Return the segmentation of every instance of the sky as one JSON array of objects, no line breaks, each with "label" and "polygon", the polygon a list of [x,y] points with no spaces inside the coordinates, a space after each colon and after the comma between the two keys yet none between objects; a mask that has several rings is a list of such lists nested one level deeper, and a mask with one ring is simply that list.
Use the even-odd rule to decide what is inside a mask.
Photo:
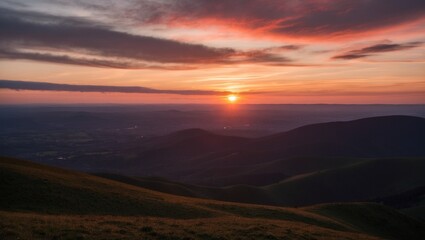
[{"label": "sky", "polygon": [[255,104],[296,103],[323,103],[368,104],[372,103],[409,104],[425,104],[425,0],[206,0],[21,0],[0,0],[0,104],[55,103],[203,103],[214,104],[226,103],[228,94],[237,94],[239,103]]}]

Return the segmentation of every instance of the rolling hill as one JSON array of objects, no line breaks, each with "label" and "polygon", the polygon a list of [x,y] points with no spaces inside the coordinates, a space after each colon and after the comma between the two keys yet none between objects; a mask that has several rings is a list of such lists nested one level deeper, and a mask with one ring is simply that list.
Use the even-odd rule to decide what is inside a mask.
[{"label": "rolling hill", "polygon": [[385,117],[376,117],[344,122],[333,122],[309,125],[286,132],[265,137],[252,139],[219,135],[199,129],[189,129],[139,142],[136,146],[132,146],[118,150],[113,157],[101,160],[88,157],[79,162],[75,160],[65,161],[60,161],[61,166],[79,169],[90,172],[106,172],[122,175],[142,177],[161,177],[184,183],[220,187],[241,184],[260,186],[270,185],[298,175],[330,169],[355,163],[365,158],[408,158],[425,156],[425,119],[420,117],[398,116],[387,116]]},{"label": "rolling hill", "polygon": [[[184,196],[239,202],[287,206],[303,206],[324,203],[362,201],[381,202],[385,204],[399,208],[405,208],[422,205],[417,203],[423,196],[423,186],[425,186],[425,158],[384,158],[382,159],[357,159],[337,160],[347,164],[338,167],[297,175],[293,177],[271,185],[259,187],[246,185],[237,185],[225,187],[209,187],[179,183],[157,178],[137,178],[111,174],[98,174],[103,177],[158,191]],[[301,162],[309,162],[308,159]],[[336,160],[328,160],[332,162]]]},{"label": "rolling hill", "polygon": [[[388,116],[386,117],[377,117],[345,122],[335,122],[310,125],[282,133],[254,140],[239,148],[223,152],[219,155],[203,157],[189,160],[193,175],[185,176],[178,180],[189,183],[220,186],[245,183],[241,181],[226,182],[220,180],[228,175],[222,176],[223,170],[239,174],[259,173],[257,169],[264,169],[264,165],[268,165],[272,163],[289,161],[283,166],[274,165],[267,171],[272,174],[295,175],[323,169],[318,162],[315,170],[310,164],[304,165],[297,162],[300,157],[315,157],[324,159],[335,158],[345,159],[350,158],[418,157],[425,157],[425,118],[401,116]],[[297,172],[286,172],[286,166],[298,166]],[[340,165],[337,161],[335,166]],[[204,169],[208,169],[206,173]],[[275,182],[267,182],[271,184]]]},{"label": "rolling hill", "polygon": [[377,204],[355,203],[324,205],[298,209],[224,202],[182,197],[161,193],[99,177],[46,166],[16,159],[0,158],[0,188],[2,195],[0,202],[0,238],[5,239],[132,239],[138,238],[151,239],[322,239],[416,239],[425,237],[424,224],[393,209]]}]

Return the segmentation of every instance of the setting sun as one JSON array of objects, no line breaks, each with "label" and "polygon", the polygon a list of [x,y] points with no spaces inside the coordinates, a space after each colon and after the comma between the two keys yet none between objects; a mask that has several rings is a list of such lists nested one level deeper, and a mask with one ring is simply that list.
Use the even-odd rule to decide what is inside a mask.
[{"label": "setting sun", "polygon": [[228,94],[227,99],[230,103],[235,103],[238,99],[239,97],[237,95],[231,94],[233,95],[229,95]]}]

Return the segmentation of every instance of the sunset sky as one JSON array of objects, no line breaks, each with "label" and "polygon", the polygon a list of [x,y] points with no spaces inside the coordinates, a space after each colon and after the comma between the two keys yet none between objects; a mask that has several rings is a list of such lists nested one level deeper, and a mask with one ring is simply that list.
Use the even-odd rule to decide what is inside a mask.
[{"label": "sunset sky", "polygon": [[228,93],[237,93],[239,103],[425,103],[425,0],[203,0],[19,0],[0,0],[0,100],[2,104],[21,103],[226,103]]}]

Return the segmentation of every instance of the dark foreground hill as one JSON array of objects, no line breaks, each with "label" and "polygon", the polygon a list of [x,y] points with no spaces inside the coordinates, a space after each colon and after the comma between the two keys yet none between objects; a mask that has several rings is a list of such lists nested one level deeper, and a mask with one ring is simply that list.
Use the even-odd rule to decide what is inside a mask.
[{"label": "dark foreground hill", "polygon": [[356,163],[366,158],[402,158],[425,157],[425,119],[420,117],[398,116],[387,116],[362,119],[353,121],[324,123],[305,126],[290,131],[261,138],[253,139],[217,135],[200,129],[191,129],[139,142],[136,146],[131,146],[116,151],[114,155],[107,158],[88,156],[82,159],[59,160],[54,163],[61,166],[73,168],[90,172],[105,172],[123,175],[143,177],[154,176],[161,177],[185,183],[220,187],[238,184],[244,184],[258,186],[270,185],[298,175],[321,171]]},{"label": "dark foreground hill", "polygon": [[85,174],[54,168],[14,159],[0,158],[0,190],[2,194],[0,201],[0,239],[7,239],[220,239],[420,239],[425,237],[425,224],[411,218],[391,208],[377,204],[355,203],[323,205],[296,209],[223,202],[182,197],[161,193],[130,185]]}]

